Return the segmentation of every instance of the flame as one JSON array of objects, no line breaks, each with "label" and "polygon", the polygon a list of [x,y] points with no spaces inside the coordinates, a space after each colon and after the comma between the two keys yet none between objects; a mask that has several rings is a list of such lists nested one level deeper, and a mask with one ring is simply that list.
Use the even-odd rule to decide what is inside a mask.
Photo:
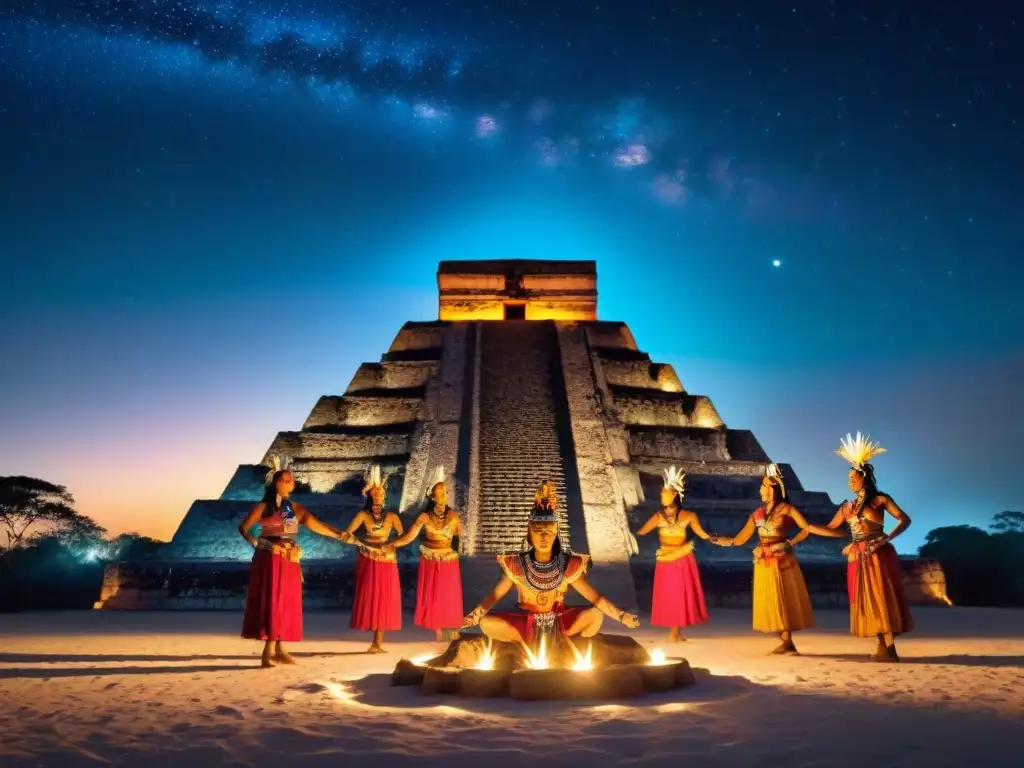
[{"label": "flame", "polygon": [[593,668],[592,659],[592,645],[588,644],[587,649],[585,654],[580,654],[573,645],[573,649],[576,655],[576,662],[572,668],[574,671],[588,671]]},{"label": "flame", "polygon": [[475,668],[481,670],[490,670],[494,669],[494,654],[492,645],[488,642],[484,653]]},{"label": "flame", "polygon": [[536,656],[527,646],[527,662],[530,669],[547,669],[549,665],[546,646],[546,637],[542,636],[540,642],[540,646]]},{"label": "flame", "polygon": [[417,657],[411,660],[411,663],[416,666],[423,666],[428,661],[436,656],[433,654],[426,654]]},{"label": "flame", "polygon": [[650,665],[663,665],[667,663],[665,652],[659,648],[657,648],[650,652]]}]

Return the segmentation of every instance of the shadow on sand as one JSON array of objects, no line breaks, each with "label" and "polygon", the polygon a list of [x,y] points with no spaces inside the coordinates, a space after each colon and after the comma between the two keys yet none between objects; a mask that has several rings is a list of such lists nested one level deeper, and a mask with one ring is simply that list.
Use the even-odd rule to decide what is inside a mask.
[{"label": "shadow on sand", "polygon": [[60,668],[51,669],[35,667],[21,668],[16,667],[0,668],[0,679],[12,679],[23,678],[44,680],[54,678],[81,677],[102,677],[124,675],[181,674],[193,674],[206,672],[236,671],[250,673],[252,666],[237,665],[193,665],[171,666],[126,666],[104,667]]},{"label": "shadow on sand", "polygon": [[[901,656],[900,665],[944,665],[1001,668],[1024,668],[1024,656],[957,655],[913,657]],[[803,657],[870,664],[882,667],[886,666],[887,662],[877,662],[865,654],[815,654],[801,653]]]},{"label": "shadow on sand", "polygon": [[445,706],[476,713],[529,718],[607,705],[623,705],[638,709],[655,708],[673,704],[702,704],[712,702],[736,701],[760,687],[740,676],[715,676],[703,669],[693,669],[698,680],[694,686],[665,693],[652,693],[636,699],[614,700],[515,701],[511,707],[508,697],[488,699],[467,698],[456,695],[424,695],[418,686],[391,686],[391,674],[374,674],[345,684],[353,698],[362,706],[414,710]]},{"label": "shadow on sand", "polygon": [[[0,663],[15,664],[96,663],[159,662],[175,663],[180,662],[211,661],[260,661],[260,652],[247,655],[209,654],[175,655],[171,654],[47,654],[25,653],[0,653]],[[369,655],[365,651],[329,652],[289,651],[292,656],[298,658],[313,658],[322,657],[326,658]]]}]

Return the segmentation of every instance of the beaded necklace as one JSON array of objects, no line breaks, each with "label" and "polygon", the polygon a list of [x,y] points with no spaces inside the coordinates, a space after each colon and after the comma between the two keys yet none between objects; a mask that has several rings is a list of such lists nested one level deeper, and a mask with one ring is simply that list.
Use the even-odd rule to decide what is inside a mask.
[{"label": "beaded necklace", "polygon": [[534,591],[541,592],[547,592],[557,589],[561,584],[564,578],[568,559],[564,553],[560,553],[548,563],[537,563],[534,558],[532,550],[519,555],[525,580]]}]

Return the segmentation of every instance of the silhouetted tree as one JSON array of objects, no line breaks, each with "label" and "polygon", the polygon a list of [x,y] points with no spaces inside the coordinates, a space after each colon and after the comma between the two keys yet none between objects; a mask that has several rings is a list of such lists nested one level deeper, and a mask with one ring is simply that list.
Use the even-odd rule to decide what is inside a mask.
[{"label": "silhouetted tree", "polygon": [[136,561],[152,557],[157,553],[164,543],[149,537],[133,532],[127,532],[114,537],[110,542],[108,558],[124,561]]},{"label": "silhouetted tree", "polygon": [[1024,512],[1016,511],[1004,511],[995,515],[989,528],[1000,533],[1024,533]]},{"label": "silhouetted tree", "polygon": [[66,537],[68,541],[101,536],[105,533],[104,529],[93,521],[75,510],[73,497],[65,487],[35,478],[20,476],[0,476],[0,529],[5,535],[0,542],[0,556],[6,555],[42,536]]},{"label": "silhouetted tree", "polygon": [[[71,573],[75,569],[69,544],[101,541],[105,533],[103,528],[74,509],[74,500],[67,488],[36,478],[17,476],[0,476],[0,610],[15,610],[40,604],[40,598],[45,595],[49,599],[59,597],[60,590],[53,587],[53,580],[66,577],[71,585],[81,584],[81,579]],[[41,587],[22,578],[24,571],[47,572],[47,564],[64,566],[68,568],[54,568],[48,576],[49,582]]]},{"label": "silhouetted tree", "polygon": [[934,529],[927,534],[925,543],[919,550],[921,556],[939,560],[946,577],[947,593],[955,605],[1019,605],[1024,603],[1024,532],[1012,530],[1013,518],[1006,518],[1007,512],[995,516],[990,528],[999,532],[991,534],[977,527],[962,525]]}]

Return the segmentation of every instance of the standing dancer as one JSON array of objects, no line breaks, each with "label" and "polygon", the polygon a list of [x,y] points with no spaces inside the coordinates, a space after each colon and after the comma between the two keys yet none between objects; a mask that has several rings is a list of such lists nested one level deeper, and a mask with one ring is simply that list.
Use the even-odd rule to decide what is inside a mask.
[{"label": "standing dancer", "polygon": [[[275,663],[294,664],[294,660],[283,647],[282,642],[301,642],[303,633],[301,549],[296,541],[300,524],[321,535],[339,539],[339,533],[322,523],[303,506],[289,499],[296,485],[291,472],[282,467],[279,457],[274,456],[266,478],[267,487],[262,501],[253,507],[238,528],[242,536],[254,548],[243,621],[242,638],[265,640],[262,656],[262,667],[273,667]],[[257,523],[261,526],[259,538],[252,536],[251,530]]]},{"label": "standing dancer", "polygon": [[[844,501],[828,527],[833,530],[845,523],[849,525],[853,541],[843,550],[848,559],[847,580],[850,605],[850,632],[857,637],[877,637],[877,649],[872,658],[877,661],[899,662],[894,637],[913,630],[913,622],[905,596],[899,558],[890,541],[910,527],[911,519],[889,496],[878,490],[873,467],[868,461],[887,450],[858,432],[855,438],[848,434],[835,452],[852,465],[847,482],[855,495],[855,499]],[[889,535],[883,533],[886,512],[898,521]]]},{"label": "standing dancer", "polygon": [[440,466],[428,495],[427,510],[420,514],[406,533],[387,545],[386,549],[393,551],[414,541],[422,530],[425,535],[425,542],[420,548],[415,616],[414,624],[434,631],[437,642],[443,641],[443,629],[455,630],[461,626],[463,619],[462,583],[458,552],[452,546],[453,537],[462,537],[461,521],[456,511],[447,505],[447,491],[444,478],[444,468]]},{"label": "standing dancer", "polygon": [[[350,626],[354,629],[373,632],[373,639],[367,653],[383,653],[384,631],[401,630],[401,591],[396,557],[393,549],[386,546],[393,530],[399,536],[404,531],[397,513],[383,509],[386,499],[386,480],[382,480],[380,466],[373,465],[366,477],[362,492],[366,497],[366,505],[356,515],[342,536],[342,540],[359,548],[355,577],[355,591]],[[366,533],[360,540],[354,534],[362,527]]]},{"label": "standing dancer", "polygon": [[[776,464],[769,464],[760,487],[760,495],[763,505],[750,516],[742,529],[734,538],[716,537],[713,541],[722,546],[742,546],[757,532],[760,544],[754,548],[753,603],[753,631],[780,635],[781,643],[772,654],[798,654],[792,638],[792,632],[813,628],[815,624],[810,598],[804,577],[793,550],[794,546],[811,534],[839,539],[836,532],[820,526],[809,524],[804,517],[788,500],[781,472]],[[785,536],[789,520],[801,530],[790,542]]]},{"label": "standing dancer", "polygon": [[668,642],[682,642],[681,629],[707,621],[707,610],[698,568],[693,552],[693,541],[687,541],[687,527],[704,540],[713,540],[702,527],[695,513],[682,509],[682,501],[685,494],[685,475],[673,465],[663,472],[665,484],[661,490],[661,508],[650,517],[636,534],[642,537],[657,528],[660,546],[656,553],[656,562],[653,589],[651,625],[669,628]]}]

